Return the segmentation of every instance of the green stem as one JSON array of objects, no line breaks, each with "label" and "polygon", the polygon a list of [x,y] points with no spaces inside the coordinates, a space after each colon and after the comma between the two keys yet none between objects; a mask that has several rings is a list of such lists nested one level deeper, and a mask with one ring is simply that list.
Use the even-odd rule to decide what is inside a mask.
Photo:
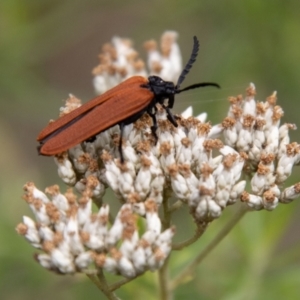
[{"label": "green stem", "polygon": [[86,272],[86,275],[98,288],[99,289],[102,291],[102,287],[98,280],[97,276],[94,274],[87,274]]},{"label": "green stem", "polygon": [[113,291],[119,288],[125,284],[130,282],[140,276],[144,274],[143,272],[142,274],[140,274],[134,277],[130,278],[125,278],[118,281],[114,283],[109,286],[110,291]]},{"label": "green stem", "polygon": [[185,241],[182,242],[178,244],[176,244],[172,246],[172,250],[181,250],[185,247],[189,246],[190,245],[196,241],[202,236],[206,229],[208,224],[204,225],[206,226],[197,227],[195,234],[190,238]]},{"label": "green stem", "polygon": [[170,228],[171,224],[171,217],[172,213],[169,208],[169,200],[171,196],[172,192],[171,190],[165,190],[163,194],[163,200],[162,204],[163,212],[163,216],[162,221],[163,219],[163,229],[165,230],[169,228]]},{"label": "green stem", "polygon": [[97,275],[93,274],[87,274],[88,278],[106,295],[107,299],[112,300],[119,300],[119,299],[110,289],[108,285],[105,277],[102,270],[99,270],[99,272]]},{"label": "green stem", "polygon": [[240,220],[245,214],[248,210],[246,207],[242,207],[239,211],[222,229],[215,237],[203,250],[203,251],[198,254],[195,259],[186,266],[174,279],[171,283],[170,288],[171,286],[171,290],[173,290],[184,281],[186,280],[186,278],[193,274],[196,268],[209,253],[222,241],[233,228]]},{"label": "green stem", "polygon": [[171,292],[169,286],[169,279],[168,266],[169,258],[167,258],[163,266],[159,269],[158,274],[160,289],[160,299],[163,300],[170,300],[172,299]]},{"label": "green stem", "polygon": [[[169,262],[169,256],[165,261],[163,266],[159,269],[158,274],[159,283],[160,291],[160,299],[163,300],[170,300],[172,299],[171,292],[169,286],[169,274],[168,270]],[[169,209],[169,200],[171,196],[171,191],[166,190],[164,191],[162,207],[163,209],[163,228],[164,230],[171,227],[171,216],[172,214]]]}]

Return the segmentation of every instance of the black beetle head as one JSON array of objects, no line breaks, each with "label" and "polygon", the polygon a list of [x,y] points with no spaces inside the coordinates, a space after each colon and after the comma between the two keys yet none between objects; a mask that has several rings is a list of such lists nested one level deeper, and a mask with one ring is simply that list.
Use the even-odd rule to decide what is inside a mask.
[{"label": "black beetle head", "polygon": [[163,98],[163,99],[167,98],[171,95],[175,94],[176,92],[175,86],[173,82],[165,81],[161,78],[157,76],[149,76],[148,78],[149,82],[148,86],[154,94],[156,98]]}]

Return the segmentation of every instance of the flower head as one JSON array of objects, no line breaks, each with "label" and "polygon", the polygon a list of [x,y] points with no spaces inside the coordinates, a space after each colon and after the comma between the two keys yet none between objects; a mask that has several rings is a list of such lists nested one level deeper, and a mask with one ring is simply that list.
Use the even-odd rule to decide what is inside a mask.
[{"label": "flower head", "polygon": [[[172,214],[180,205],[170,206],[169,197],[177,198],[177,203],[188,206],[190,214],[197,226],[205,226],[220,216],[226,207],[240,201],[253,210],[272,210],[280,203],[288,203],[300,195],[299,183],[284,189],[284,182],[291,174],[293,166],[300,162],[300,147],[298,143],[290,142],[289,131],[297,128],[293,124],[279,124],[284,112],[276,103],[276,91],[264,102],[255,101],[256,87],[251,83],[244,96],[230,97],[228,114],[221,123],[213,126],[206,120],[206,114],[192,117],[192,107],[176,117],[177,128],[168,120],[165,110],[157,105],[157,141],[152,134],[152,118],[145,113],[135,123],[125,126],[121,144],[125,162],[121,163],[119,150],[120,130],[118,125],[98,134],[93,141],[84,142],[55,157],[60,178],[79,193],[78,199],[71,189],[63,195],[55,185],[46,189],[46,194],[37,189],[33,183],[27,183],[24,187],[24,199],[29,205],[36,220],[25,217],[16,229],[35,247],[44,252],[36,255],[36,260],[44,267],[59,273],[84,272],[101,269],[130,278],[134,277],[148,270],[156,270],[163,265],[171,250],[174,231],[171,221],[165,222],[159,212],[162,206],[165,214]],[[131,75],[147,74],[129,40],[114,37],[112,43],[104,46],[99,65],[93,70],[96,91],[102,93]],[[152,71],[167,80],[177,80],[181,62],[180,52],[176,42],[177,33],[168,32],[163,35],[161,42],[162,52],[158,52],[156,42],[150,41],[145,44],[149,54],[148,65]],[[107,204],[103,198],[107,188],[111,188],[120,204],[120,209],[114,218],[110,213],[110,199]],[[71,95],[61,113],[65,114],[80,105],[78,99]],[[251,184],[246,191],[246,178]],[[97,211],[93,211],[93,202],[98,206]]]}]

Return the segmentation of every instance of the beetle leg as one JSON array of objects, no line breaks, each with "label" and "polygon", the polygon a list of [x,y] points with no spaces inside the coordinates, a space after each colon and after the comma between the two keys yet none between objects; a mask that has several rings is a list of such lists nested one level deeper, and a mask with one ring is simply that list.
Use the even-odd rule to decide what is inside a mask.
[{"label": "beetle leg", "polygon": [[153,121],[153,126],[152,124],[151,129],[152,135],[153,135],[155,139],[155,143],[157,143],[158,139],[156,132],[156,131],[158,127],[157,122],[156,116],[155,114],[153,115],[149,115],[151,116]]},{"label": "beetle leg", "polygon": [[158,139],[156,132],[157,128],[158,128],[156,116],[157,108],[158,107],[155,106],[151,107],[148,111],[148,113],[152,119],[153,123],[153,125],[151,127],[151,132],[155,139],[155,143],[157,143]]},{"label": "beetle leg", "polygon": [[176,128],[178,125],[173,114],[172,113],[169,107],[163,106],[167,113],[167,118]]},{"label": "beetle leg", "polygon": [[121,163],[123,164],[124,162],[124,158],[122,150],[122,144],[123,136],[124,128],[124,124],[122,121],[119,125],[120,129],[120,136],[118,148],[120,156]]},{"label": "beetle leg", "polygon": [[94,142],[96,139],[96,135],[95,135],[91,137],[84,141],[87,142],[91,143]]},{"label": "beetle leg", "polygon": [[172,95],[170,95],[168,99],[168,107],[172,109],[174,104],[174,100],[175,100],[174,94]]}]

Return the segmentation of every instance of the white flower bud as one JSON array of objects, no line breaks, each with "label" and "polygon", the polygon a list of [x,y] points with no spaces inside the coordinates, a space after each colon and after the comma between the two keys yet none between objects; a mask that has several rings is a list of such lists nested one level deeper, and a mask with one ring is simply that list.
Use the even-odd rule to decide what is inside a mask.
[{"label": "white flower bud", "polygon": [[278,163],[276,170],[276,181],[280,183],[285,181],[291,174],[294,163],[294,157],[286,156],[287,155],[282,155],[279,160]]},{"label": "white flower bud", "polygon": [[255,210],[261,210],[263,207],[262,198],[259,196],[251,194],[249,194],[249,200],[247,201],[247,205],[251,208]]},{"label": "white flower bud", "polygon": [[223,129],[221,125],[219,124],[215,125],[211,128],[211,129],[208,135],[208,138],[214,139],[220,137],[220,136],[223,131]]},{"label": "white flower bud", "polygon": [[252,132],[247,129],[242,128],[240,132],[239,131],[238,139],[236,144],[237,146],[240,151],[248,152],[253,142],[252,137]]},{"label": "white flower bud", "polygon": [[207,119],[207,113],[203,112],[205,113],[202,113],[196,116],[196,120],[197,118],[200,122],[205,123]]},{"label": "white flower bud", "polygon": [[193,114],[193,107],[191,106],[187,107],[181,114],[181,116],[185,119],[186,119],[192,116]]},{"label": "white flower bud", "polygon": [[52,203],[60,210],[65,212],[66,211],[69,209],[69,204],[65,196],[59,193],[58,194],[54,194],[52,197]]},{"label": "white flower bud", "polygon": [[217,218],[221,215],[222,211],[221,207],[220,207],[215,201],[212,200],[208,201],[208,210],[211,217],[215,219],[216,218]]},{"label": "white flower bud", "polygon": [[92,201],[90,200],[91,201],[87,201],[86,204],[82,205],[79,206],[78,209],[77,215],[78,223],[81,225],[85,224],[86,220],[89,220],[90,215],[92,211]]},{"label": "white flower bud", "polygon": [[280,202],[284,203],[288,203],[292,202],[292,201],[300,196],[300,184],[298,183],[294,185],[285,189],[284,190],[280,197]]},{"label": "white flower bud", "polygon": [[144,271],[146,267],[146,257],[145,252],[143,248],[139,246],[139,247],[136,248],[135,251],[134,255],[132,257],[132,262],[135,269],[138,274],[144,272]]},{"label": "white flower bud", "polygon": [[102,75],[98,75],[93,78],[93,83],[95,90],[95,91],[97,95],[101,95],[102,94],[108,90],[107,84],[104,76]]},{"label": "white flower bud", "polygon": [[64,235],[65,237],[68,241],[70,248],[71,253],[76,256],[83,252],[84,252],[84,247],[81,241],[81,239],[79,235],[77,218],[75,217],[70,217],[65,228],[65,233]]},{"label": "white flower bud", "polygon": [[76,267],[80,269],[81,270],[87,269],[90,264],[91,264],[93,260],[91,256],[91,252],[90,251],[86,251],[81,253],[76,257],[75,262]]},{"label": "white flower bud", "polygon": [[23,224],[27,226],[25,237],[35,248],[41,248],[41,240],[35,223],[33,220],[26,216],[23,216]]},{"label": "white flower bud", "polygon": [[75,267],[73,263],[73,259],[71,256],[67,255],[61,251],[57,248],[53,248],[55,249],[51,252],[51,260],[53,264],[54,265],[63,273],[74,273],[75,271]]},{"label": "white flower bud", "polygon": [[230,194],[230,202],[231,204],[233,200],[235,203],[235,200],[239,198],[242,193],[245,189],[246,185],[246,181],[241,181],[239,182],[232,187]]},{"label": "white flower bud", "polygon": [[155,212],[147,212],[146,214],[147,226],[147,230],[152,231],[153,231],[157,234],[159,234],[161,231],[161,221],[157,213]]},{"label": "white flower bud", "polygon": [[127,278],[135,277],[136,276],[136,272],[132,263],[129,259],[124,256],[122,256],[120,260],[118,262],[118,268],[121,274]]},{"label": "white flower bud", "polygon": [[76,175],[74,171],[71,163],[70,160],[64,157],[63,160],[58,158],[54,157],[54,161],[55,161],[58,167],[58,174],[65,183],[69,185],[74,185],[76,181]]},{"label": "white flower bud", "polygon": [[50,255],[42,253],[43,254],[40,254],[36,255],[36,258],[40,265],[45,268],[48,269],[52,269],[53,267],[53,265],[52,260]]}]

